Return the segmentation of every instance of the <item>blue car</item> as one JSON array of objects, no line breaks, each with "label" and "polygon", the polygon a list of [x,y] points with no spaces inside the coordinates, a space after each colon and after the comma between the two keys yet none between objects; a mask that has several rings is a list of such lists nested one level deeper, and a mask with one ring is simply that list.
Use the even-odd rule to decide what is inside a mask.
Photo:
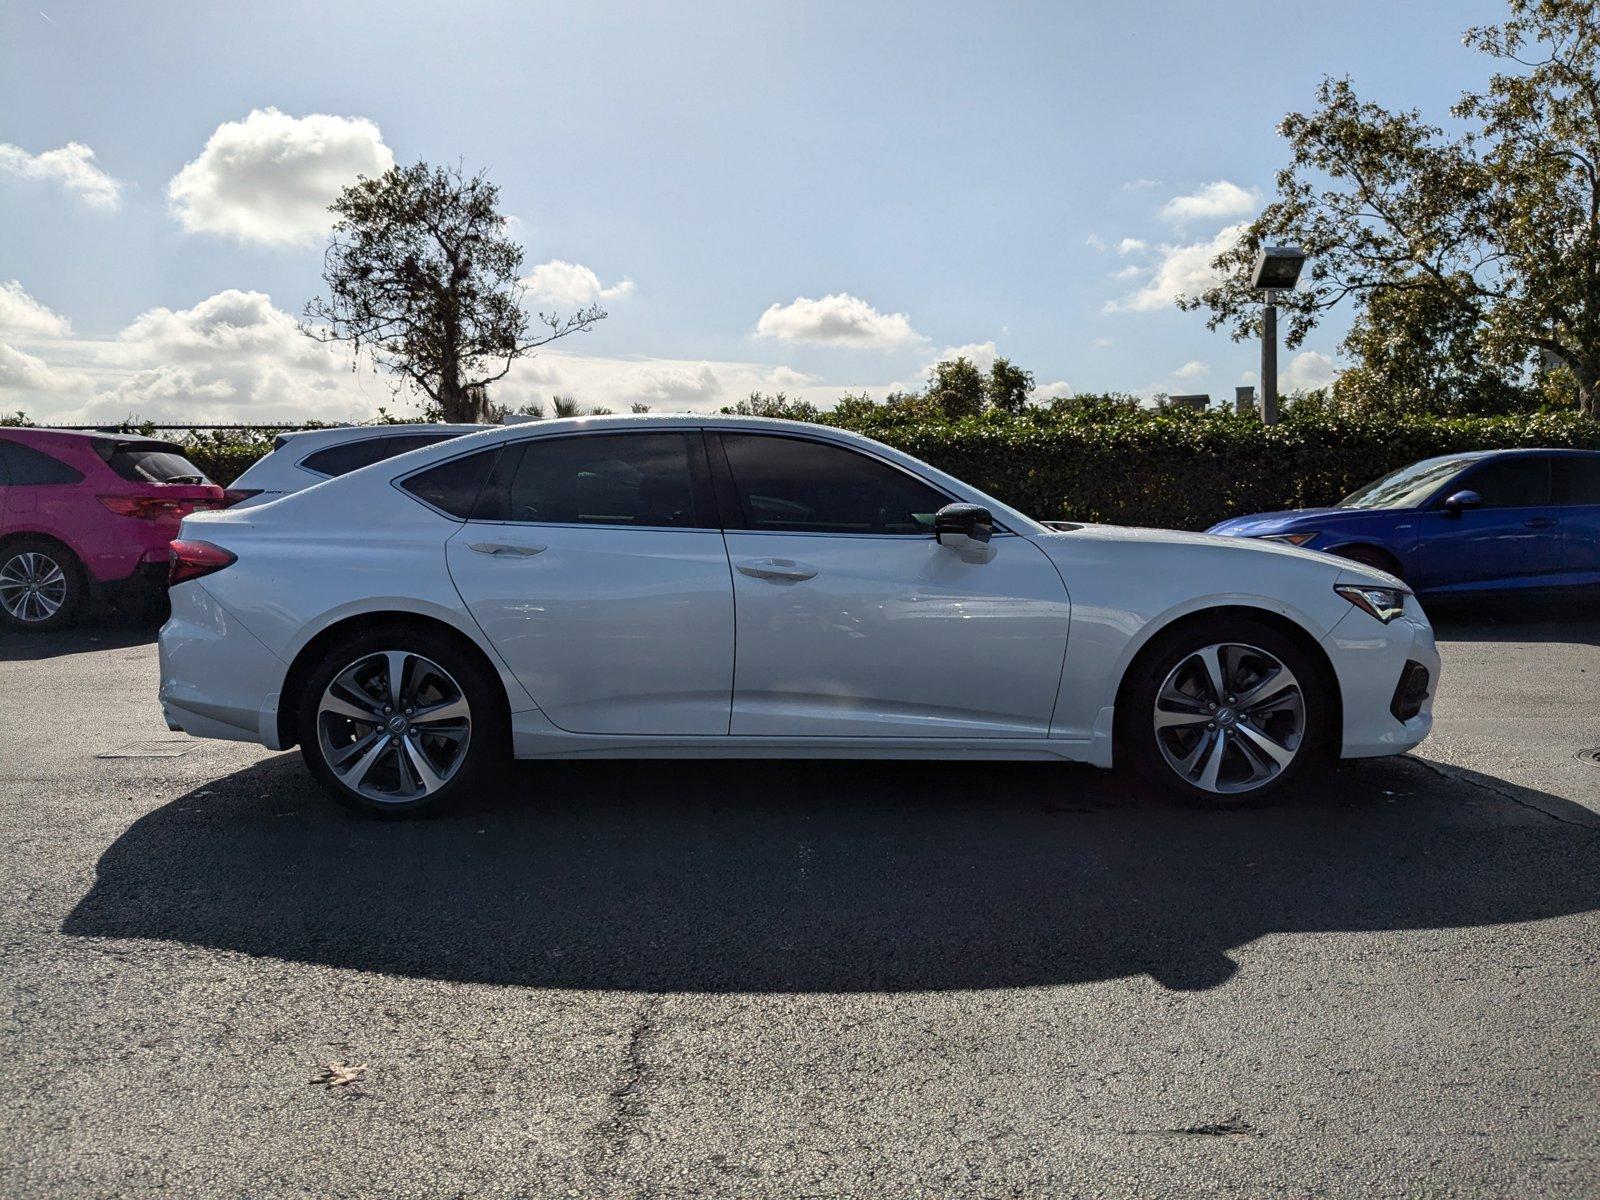
[{"label": "blue car", "polygon": [[1258,514],[1226,520],[1210,528],[1209,533],[1273,540],[1354,559],[1397,575],[1424,598],[1487,592],[1600,585],[1600,451],[1541,449],[1467,452],[1423,460],[1393,472],[1361,488],[1332,507]]}]

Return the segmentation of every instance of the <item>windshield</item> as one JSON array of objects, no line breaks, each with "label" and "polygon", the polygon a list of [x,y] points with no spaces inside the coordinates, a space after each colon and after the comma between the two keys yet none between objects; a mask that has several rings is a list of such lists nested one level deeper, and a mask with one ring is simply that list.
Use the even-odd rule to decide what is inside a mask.
[{"label": "windshield", "polygon": [[1447,479],[1466,466],[1476,461],[1476,456],[1459,456],[1425,460],[1397,470],[1362,487],[1340,501],[1337,507],[1366,509],[1415,507],[1423,502]]}]

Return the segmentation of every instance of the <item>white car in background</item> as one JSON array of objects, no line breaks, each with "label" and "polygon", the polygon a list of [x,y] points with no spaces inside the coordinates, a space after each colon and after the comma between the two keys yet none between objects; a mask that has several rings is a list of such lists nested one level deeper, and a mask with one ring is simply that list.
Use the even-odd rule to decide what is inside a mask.
[{"label": "white car in background", "polygon": [[486,428],[476,424],[396,424],[372,426],[347,426],[282,433],[274,437],[273,448],[233,481],[227,490],[234,507],[253,507],[397,455]]},{"label": "white car in background", "polygon": [[1398,754],[1427,736],[1439,664],[1431,627],[1400,581],[1363,565],[1276,544],[1167,531],[1085,526],[1052,529],[905,454],[837,428],[745,418],[644,416],[566,420],[486,430],[419,450],[266,505],[187,517],[172,552],[172,617],[160,633],[161,701],[170,728],[284,749],[298,743],[311,771],[339,801],[376,813],[415,812],[482,785],[503,757],[783,757],[1125,760],[1186,798],[1224,805],[1252,801],[1284,788],[1326,758]]}]

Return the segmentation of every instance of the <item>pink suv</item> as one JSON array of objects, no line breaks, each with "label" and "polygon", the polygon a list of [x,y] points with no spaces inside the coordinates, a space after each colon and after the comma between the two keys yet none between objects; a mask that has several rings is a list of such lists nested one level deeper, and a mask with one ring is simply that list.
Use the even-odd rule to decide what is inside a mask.
[{"label": "pink suv", "polygon": [[112,433],[87,433],[29,428],[0,428],[0,624],[35,630],[54,628],[66,622],[91,591],[123,584],[158,591],[166,581],[169,542],[176,537],[182,517],[197,509],[225,507],[224,492],[185,458],[180,447],[156,439]]}]

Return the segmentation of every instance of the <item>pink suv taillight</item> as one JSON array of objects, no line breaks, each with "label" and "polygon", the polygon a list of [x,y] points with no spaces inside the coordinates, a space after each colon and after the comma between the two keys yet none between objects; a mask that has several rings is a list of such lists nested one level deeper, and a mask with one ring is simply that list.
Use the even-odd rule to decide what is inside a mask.
[{"label": "pink suv taillight", "polygon": [[147,520],[180,519],[195,511],[223,507],[220,502],[203,499],[169,499],[150,496],[125,496],[104,495],[97,497],[103,506],[116,515]]},{"label": "pink suv taillight", "polygon": [[237,556],[227,550],[205,541],[180,539],[171,542],[169,550],[169,586],[208,575],[221,570],[237,561]]}]

